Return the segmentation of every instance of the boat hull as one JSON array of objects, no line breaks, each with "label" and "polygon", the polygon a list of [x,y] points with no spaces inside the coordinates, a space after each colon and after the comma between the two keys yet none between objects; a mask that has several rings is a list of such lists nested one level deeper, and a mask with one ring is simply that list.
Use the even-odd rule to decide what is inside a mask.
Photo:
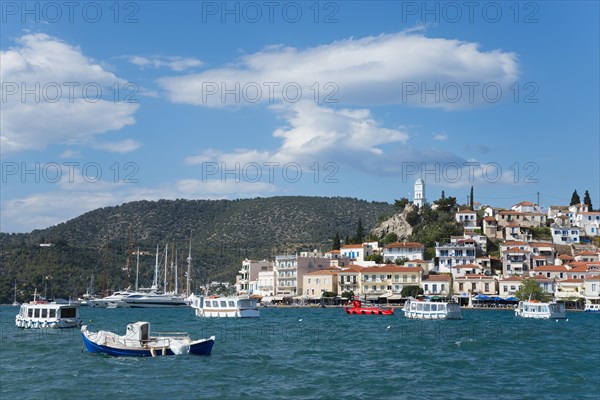
[{"label": "boat hull", "polygon": [[258,309],[246,309],[242,310],[234,309],[226,310],[228,309],[217,310],[195,309],[196,316],[202,317],[213,318],[256,318],[260,317],[260,313]]},{"label": "boat hull", "polygon": [[[175,355],[175,354],[170,347],[152,348],[127,348],[102,345],[91,340],[87,337],[85,332],[82,332],[83,343],[88,352],[93,353],[99,353],[117,357],[125,356],[128,357],[151,357],[169,355]],[[212,350],[214,343],[214,336],[209,339],[204,339],[196,341],[190,343],[189,354],[196,355],[211,355]]]},{"label": "boat hull", "polygon": [[350,308],[346,307],[344,311],[348,314],[357,315],[393,315],[394,311],[394,308],[385,309],[381,309],[377,307],[362,307],[358,308],[354,307]]}]

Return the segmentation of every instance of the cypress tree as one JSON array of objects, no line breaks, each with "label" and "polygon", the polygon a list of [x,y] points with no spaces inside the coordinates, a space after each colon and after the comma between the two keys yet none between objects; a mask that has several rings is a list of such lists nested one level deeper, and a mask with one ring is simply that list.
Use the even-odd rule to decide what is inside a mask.
[{"label": "cypress tree", "polygon": [[581,203],[580,198],[577,192],[577,190],[574,190],[571,200],[570,205],[580,204]]},{"label": "cypress tree", "polygon": [[593,209],[591,199],[588,190],[586,190],[584,196],[584,198],[583,203],[587,205],[590,212],[594,210]]},{"label": "cypress tree", "polygon": [[340,237],[339,232],[336,232],[335,237],[334,235],[333,241],[332,250],[340,250]]}]

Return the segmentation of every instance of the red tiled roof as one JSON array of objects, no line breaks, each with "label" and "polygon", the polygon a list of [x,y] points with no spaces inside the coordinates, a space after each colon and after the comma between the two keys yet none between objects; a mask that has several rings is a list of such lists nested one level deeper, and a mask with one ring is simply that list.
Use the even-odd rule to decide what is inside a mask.
[{"label": "red tiled roof", "polygon": [[424,245],[416,242],[396,242],[394,243],[390,243],[385,246],[385,248],[424,248]]},{"label": "red tiled roof", "polygon": [[569,270],[563,265],[558,265],[560,266],[554,265],[543,265],[533,269],[536,271],[558,272],[566,272]]},{"label": "red tiled roof", "polygon": [[341,249],[345,249],[358,248],[363,248],[363,245],[361,244],[349,244],[341,247]]},{"label": "red tiled roof", "polygon": [[556,281],[559,283],[583,283],[584,281],[584,279],[578,278],[569,278],[560,280]]},{"label": "red tiled roof", "polygon": [[482,279],[486,278],[487,279],[494,279],[494,277],[485,275],[483,274],[466,274],[465,276],[461,277],[457,277],[456,280],[465,279]]},{"label": "red tiled roof", "polygon": [[423,271],[422,267],[406,267],[398,266],[394,264],[384,264],[386,265],[367,267],[363,268],[362,273],[368,273],[391,272],[399,272],[397,273],[416,272]]},{"label": "red tiled roof", "polygon": [[510,276],[512,277],[502,279],[499,281],[517,281],[521,282],[522,280],[523,279],[517,276]]},{"label": "red tiled roof", "polygon": [[306,273],[305,276],[308,275],[338,275],[338,272],[333,270],[327,269],[323,269],[325,270],[320,270],[312,272]]}]

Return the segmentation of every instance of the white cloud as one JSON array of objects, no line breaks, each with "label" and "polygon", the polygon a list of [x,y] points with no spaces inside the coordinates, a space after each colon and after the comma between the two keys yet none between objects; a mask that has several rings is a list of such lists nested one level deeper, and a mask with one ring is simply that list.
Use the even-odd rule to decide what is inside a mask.
[{"label": "white cloud", "polygon": [[446,141],[448,138],[447,134],[443,133],[445,134],[438,134],[434,135],[433,139],[437,141]]},{"label": "white cloud", "polygon": [[83,54],[78,47],[68,44],[48,35],[40,34],[27,34],[17,39],[17,46],[1,52],[2,64],[1,72],[3,109],[0,118],[2,129],[0,140],[2,152],[11,152],[31,149],[40,150],[51,144],[89,144],[94,142],[97,136],[106,132],[118,130],[135,123],[133,115],[138,108],[138,104],[114,101],[111,89],[115,84],[125,89],[126,81],[105,70],[102,66]]},{"label": "white cloud", "polygon": [[190,57],[166,56],[157,56],[151,57],[137,56],[138,55],[127,57],[128,61],[143,68],[147,67],[162,68],[167,68],[178,72],[197,67],[202,66],[204,63],[200,60]]},{"label": "white cloud", "polygon": [[[315,99],[320,103],[335,101],[344,104],[403,104],[450,109],[469,107],[494,102],[496,87],[505,88],[519,76],[516,54],[497,50],[483,52],[476,43],[440,38],[430,38],[416,33],[402,32],[356,39],[352,38],[306,49],[280,46],[268,46],[259,52],[243,56],[233,66],[211,69],[195,74],[161,78],[157,82],[166,92],[171,101],[210,107],[249,105],[261,102],[289,102],[296,98],[296,88],[301,88],[301,99]],[[238,96],[225,93],[225,89],[237,91]],[[281,90],[287,87],[287,99]],[[434,89],[437,94],[427,93]]]},{"label": "white cloud", "polygon": [[374,160],[374,162],[384,154],[382,147],[392,144],[405,144],[408,140],[408,134],[403,131],[381,127],[367,109],[336,109],[319,106],[309,101],[291,105],[285,104],[274,106],[272,108],[285,119],[286,125],[273,131],[273,136],[281,139],[281,145],[275,150],[239,149],[229,153],[224,153],[214,149],[207,150],[198,155],[187,157],[186,164],[198,164],[210,162],[224,163],[231,166],[237,164],[273,162],[284,164],[291,162],[310,164],[315,161],[326,161],[346,163],[356,165]]},{"label": "white cloud", "polygon": [[108,151],[117,153],[121,153],[121,154],[133,151],[137,149],[141,146],[141,143],[130,139],[126,139],[126,140],[114,142],[94,143],[94,147],[98,149],[108,150]]}]

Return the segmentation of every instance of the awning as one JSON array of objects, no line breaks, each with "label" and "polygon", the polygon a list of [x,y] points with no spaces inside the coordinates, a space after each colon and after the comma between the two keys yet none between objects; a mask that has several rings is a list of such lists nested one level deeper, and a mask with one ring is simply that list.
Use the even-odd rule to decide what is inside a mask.
[{"label": "awning", "polygon": [[492,299],[488,296],[481,294],[479,294],[475,296],[474,295],[473,300],[490,300]]},{"label": "awning", "polygon": [[261,299],[262,304],[263,303],[269,303],[273,301],[274,297],[270,296],[266,296]]},{"label": "awning", "polygon": [[393,295],[391,294],[393,293],[385,293],[377,297],[382,298],[387,298]]},{"label": "awning", "polygon": [[397,295],[392,295],[389,297],[387,298],[390,300],[399,300],[403,298],[401,295],[395,294]]},{"label": "awning", "polygon": [[274,295],[273,300],[277,301],[281,301],[285,298],[284,297],[283,295],[277,295],[279,296],[275,296]]},{"label": "awning", "polygon": [[374,301],[379,299],[379,296],[375,295],[376,296],[366,296],[366,300],[369,301]]}]

